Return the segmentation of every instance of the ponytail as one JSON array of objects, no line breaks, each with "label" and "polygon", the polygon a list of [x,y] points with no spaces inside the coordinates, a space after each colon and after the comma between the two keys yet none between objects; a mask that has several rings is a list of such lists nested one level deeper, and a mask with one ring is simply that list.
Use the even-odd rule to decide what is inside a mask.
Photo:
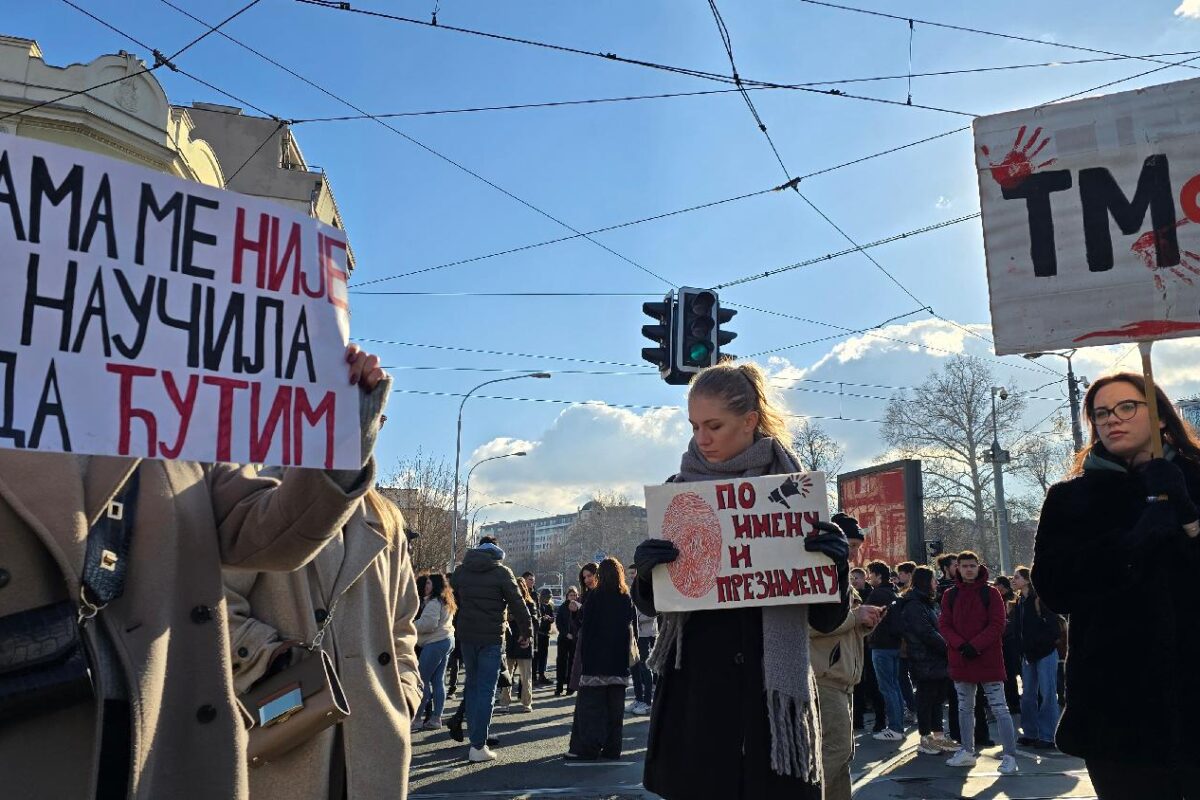
[{"label": "ponytail", "polygon": [[758,413],[759,419],[756,431],[760,436],[773,438],[786,448],[791,447],[791,437],[784,416],[775,402],[764,371],[754,362],[726,362],[702,370],[690,383],[689,395],[701,395],[718,399],[732,412],[737,414]]}]

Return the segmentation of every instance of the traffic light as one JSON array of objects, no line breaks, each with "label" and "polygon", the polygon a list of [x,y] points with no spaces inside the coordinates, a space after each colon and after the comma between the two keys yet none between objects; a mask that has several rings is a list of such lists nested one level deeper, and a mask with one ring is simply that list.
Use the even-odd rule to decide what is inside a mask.
[{"label": "traffic light", "polygon": [[642,349],[642,358],[656,365],[663,376],[671,370],[671,332],[673,327],[674,307],[674,291],[667,293],[662,302],[647,302],[643,304],[643,312],[655,320],[655,324],[644,325],[641,330],[643,336],[656,343],[656,347]]},{"label": "traffic light", "polygon": [[670,291],[661,302],[648,302],[643,304],[643,312],[654,320],[655,324],[642,326],[642,335],[654,342],[658,346],[641,349],[642,358],[654,364],[658,369],[663,380],[670,385],[687,385],[692,374],[682,372],[678,369],[675,349],[677,305],[674,291]]},{"label": "traffic light", "polygon": [[738,335],[734,332],[721,330],[721,325],[730,321],[738,312],[727,309],[721,309],[717,292],[713,290],[684,287],[680,291],[677,313],[677,335],[675,343],[676,367],[683,372],[694,373],[721,361],[721,347],[732,341]]}]

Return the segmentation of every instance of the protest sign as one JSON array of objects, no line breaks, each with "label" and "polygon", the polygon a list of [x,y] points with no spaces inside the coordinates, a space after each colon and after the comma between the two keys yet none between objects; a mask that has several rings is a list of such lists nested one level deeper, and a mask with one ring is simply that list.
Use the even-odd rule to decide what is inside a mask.
[{"label": "protest sign", "polygon": [[348,335],[346,241],[342,232],[280,205],[172,177],[116,160],[27,138],[0,135],[0,374],[0,447],[54,452],[349,469],[360,467],[359,390],[349,384],[344,352]]},{"label": "protest sign", "polygon": [[840,591],[836,569],[828,557],[804,550],[804,539],[817,533],[816,522],[829,519],[824,473],[814,472],[718,481],[679,483],[645,487],[649,537],[672,540],[681,553],[677,561],[654,568],[653,581],[655,604],[658,611],[683,611],[836,601]]},{"label": "protest sign", "polygon": [[1200,332],[1200,78],[1137,90],[977,118],[974,123],[975,148],[996,353],[1008,354],[1195,335]]}]

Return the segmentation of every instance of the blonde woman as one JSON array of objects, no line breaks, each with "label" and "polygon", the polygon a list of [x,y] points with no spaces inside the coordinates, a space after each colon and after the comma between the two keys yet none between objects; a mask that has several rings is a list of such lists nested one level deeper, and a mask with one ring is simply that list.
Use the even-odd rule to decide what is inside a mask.
[{"label": "blonde woman", "polygon": [[[644,772],[644,787],[669,800],[714,797],[730,800],[783,796],[803,800],[822,798],[821,737],[815,685],[809,661],[809,625],[821,632],[833,631],[848,614],[848,541],[836,524],[821,522],[821,533],[806,539],[804,548],[831,556],[838,569],[841,597],[833,603],[664,614],[649,666],[660,675],[652,708]],[[693,379],[687,398],[693,435],[673,482],[702,481],[800,472],[781,412],[772,402],[763,372],[752,363],[711,366]],[[656,616],[651,577],[655,566],[678,559],[679,551],[669,540],[648,539],[636,548],[633,600],[644,615]]]},{"label": "blonde woman", "polygon": [[319,646],[332,658],[352,712],[344,722],[324,730],[277,760],[250,770],[250,800],[328,800],[332,798],[377,799],[405,798],[411,750],[409,729],[422,695],[415,650],[416,634],[414,619],[419,603],[399,510],[373,488],[345,527],[306,567],[284,574],[226,570],[225,577],[234,689],[240,694],[299,657],[299,643],[312,643],[323,624],[328,624]]}]

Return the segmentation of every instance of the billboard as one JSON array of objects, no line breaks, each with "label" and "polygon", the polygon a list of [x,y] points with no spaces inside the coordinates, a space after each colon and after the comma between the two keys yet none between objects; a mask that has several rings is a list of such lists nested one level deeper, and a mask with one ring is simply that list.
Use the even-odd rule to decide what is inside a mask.
[{"label": "billboard", "polygon": [[856,518],[866,534],[864,543],[854,561],[857,567],[877,559],[892,566],[909,559],[925,564],[924,527],[920,460],[906,459],[838,475],[839,510]]}]

